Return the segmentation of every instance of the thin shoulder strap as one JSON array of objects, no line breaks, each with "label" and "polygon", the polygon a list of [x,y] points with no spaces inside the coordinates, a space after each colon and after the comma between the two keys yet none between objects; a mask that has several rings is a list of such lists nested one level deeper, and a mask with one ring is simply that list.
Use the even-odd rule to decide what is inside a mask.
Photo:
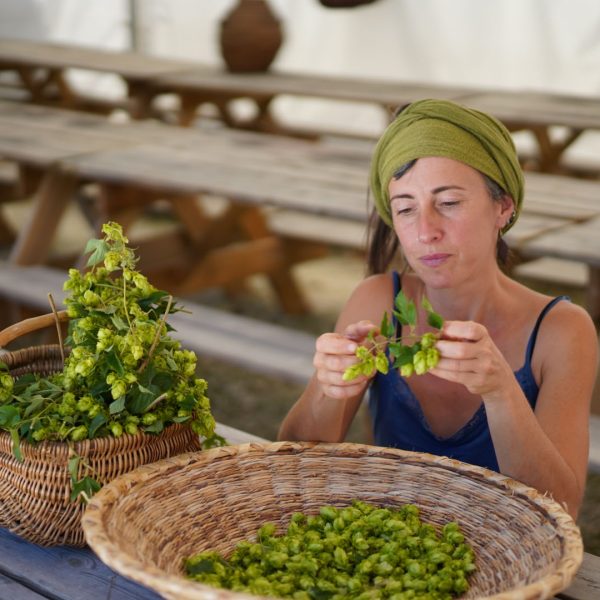
[{"label": "thin shoulder strap", "polygon": [[[392,273],[393,283],[393,289],[394,287],[392,302],[392,309],[394,309],[394,302],[397,295],[401,289],[401,277],[398,271],[394,270]],[[397,320],[395,315],[392,310],[392,324],[394,325],[397,337],[400,338],[402,334],[402,324]]]},{"label": "thin shoulder strap", "polygon": [[540,325],[545,316],[551,308],[561,300],[570,300],[570,297],[566,295],[561,295],[554,298],[543,308],[538,317],[531,334],[528,343],[526,353],[526,363],[530,363],[531,361]]},{"label": "thin shoulder strap", "polygon": [[394,270],[393,272],[394,294],[394,300],[397,295],[401,289],[401,279],[400,275],[398,271]]}]

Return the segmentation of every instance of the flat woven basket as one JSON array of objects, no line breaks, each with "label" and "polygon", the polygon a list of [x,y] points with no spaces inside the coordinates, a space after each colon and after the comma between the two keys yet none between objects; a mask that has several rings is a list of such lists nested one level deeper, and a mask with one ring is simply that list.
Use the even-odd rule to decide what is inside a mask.
[{"label": "flat woven basket", "polygon": [[[1,432],[0,437],[0,526],[8,529],[27,540],[43,546],[60,545],[85,546],[81,520],[85,506],[81,501],[70,502],[71,484],[68,466],[71,450],[66,442],[43,442],[33,445],[22,441],[20,446],[24,461],[17,461],[12,451],[12,441],[9,433]],[[158,435],[139,433],[135,435],[125,434],[118,438],[107,437],[73,443],[73,449],[81,457],[80,466],[85,462],[91,467],[93,476],[101,485],[139,466],[182,453],[200,449],[199,437],[188,427],[174,423]],[[28,373],[47,375],[63,370],[59,345],[42,345],[1,354],[0,360],[7,364],[14,378]]]},{"label": "flat woven basket", "polygon": [[557,503],[526,486],[497,473],[446,458],[366,445],[279,442],[245,444],[178,456],[136,470],[111,482],[94,497],[81,520],[89,545],[103,561],[118,572],[156,590],[167,599],[220,599],[257,598],[210,587],[184,578],[182,558],[210,548],[227,554],[241,540],[254,540],[258,527],[269,520],[285,528],[293,511],[316,514],[321,505],[346,506],[355,498],[386,507],[412,503],[420,506],[422,519],[437,526],[457,519],[475,552],[478,569],[474,574],[466,598],[491,598],[507,600],[541,599],[550,597],[568,585],[582,562],[583,548],[579,530],[570,516]]}]

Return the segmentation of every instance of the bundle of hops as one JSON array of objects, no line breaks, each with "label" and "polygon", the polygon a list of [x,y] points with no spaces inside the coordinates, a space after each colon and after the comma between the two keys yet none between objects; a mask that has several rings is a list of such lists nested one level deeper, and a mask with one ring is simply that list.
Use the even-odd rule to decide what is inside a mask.
[{"label": "bundle of hops", "polygon": [[206,381],[196,377],[196,354],[180,347],[180,343],[169,336],[168,315],[178,310],[168,293],[154,288],[136,268],[136,259],[119,224],[111,222],[103,226],[103,239],[89,241],[85,253],[91,253],[85,274],[71,268],[64,288],[71,293],[66,301],[69,324],[67,346],[71,348],[62,372],[46,377],[29,374],[14,380],[5,368],[0,375],[0,428],[11,432],[17,454],[19,438],[34,442],[43,440],[76,441],[111,435],[117,437],[124,433],[135,434],[139,431],[158,433],[170,423],[188,423],[196,434],[205,438],[205,448],[221,441],[214,433],[215,424],[206,392]]}]

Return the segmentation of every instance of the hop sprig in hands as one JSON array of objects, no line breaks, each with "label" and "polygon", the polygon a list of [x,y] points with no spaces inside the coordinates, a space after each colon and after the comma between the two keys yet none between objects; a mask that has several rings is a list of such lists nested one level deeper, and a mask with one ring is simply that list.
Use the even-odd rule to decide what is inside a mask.
[{"label": "hop sprig in hands", "polygon": [[[387,374],[390,367],[399,369],[401,376],[408,377],[414,374],[421,375],[437,365],[439,358],[439,353],[435,345],[440,333],[429,332],[420,336],[416,334],[417,310],[414,301],[408,299],[403,292],[399,291],[395,299],[393,314],[399,323],[408,328],[408,333],[400,337],[396,337],[396,330],[386,311],[383,316],[379,330],[371,330],[367,337],[368,346],[359,346],[356,351],[358,361],[344,371],[343,380],[349,381],[361,375],[369,377],[376,371]],[[432,328],[440,330],[443,324],[443,318],[435,311],[427,298],[423,295],[421,303],[427,314],[427,322]],[[385,352],[386,346],[389,353],[389,359]]]}]

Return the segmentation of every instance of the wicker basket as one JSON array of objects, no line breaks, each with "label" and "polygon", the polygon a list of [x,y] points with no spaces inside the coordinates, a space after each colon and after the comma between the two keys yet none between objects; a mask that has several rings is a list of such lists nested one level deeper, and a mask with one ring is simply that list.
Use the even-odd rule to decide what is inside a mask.
[{"label": "wicker basket", "polygon": [[[34,445],[22,441],[20,446],[24,461],[19,461],[13,456],[11,435],[3,431],[0,435],[0,525],[30,541],[44,546],[59,545],[85,546],[81,520],[85,505],[80,501],[70,502],[71,483],[68,467],[70,452],[68,444],[63,442],[44,442]],[[95,479],[102,485],[135,468],[173,455],[200,449],[199,437],[188,427],[175,423],[156,435],[140,433],[133,435],[125,434],[118,438],[107,437],[73,443],[74,450],[91,468]],[[44,345],[2,354],[0,359],[7,364],[13,378],[28,373],[47,375],[63,369],[59,345]]]},{"label": "wicker basket", "polygon": [[567,586],[582,562],[583,548],[579,531],[572,519],[557,503],[528,487],[500,474],[446,458],[357,444],[324,444],[283,442],[234,446],[183,455],[138,469],[111,482],[94,497],[81,521],[89,544],[104,562],[124,575],[150,587],[169,599],[233,599],[253,596],[211,588],[183,577],[182,558],[209,549],[227,553],[241,540],[254,538],[258,526],[270,520],[285,526],[294,511],[314,513],[324,504],[347,505],[355,498],[380,505],[394,506],[409,502],[419,505],[423,520],[437,525],[457,519],[476,553],[478,569],[473,576],[467,598],[538,599],[548,598]]}]

